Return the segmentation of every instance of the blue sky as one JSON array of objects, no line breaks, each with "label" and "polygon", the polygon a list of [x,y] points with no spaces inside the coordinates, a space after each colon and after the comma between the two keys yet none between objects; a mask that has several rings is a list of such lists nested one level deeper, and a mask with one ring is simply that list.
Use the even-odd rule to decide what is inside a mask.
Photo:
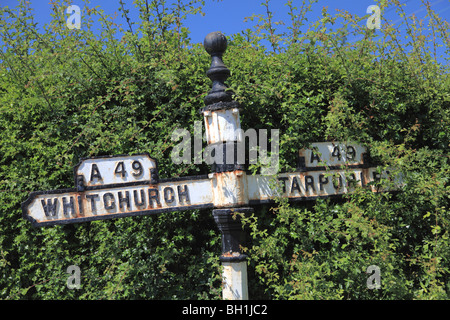
[{"label": "blue sky", "polygon": [[[198,15],[189,17],[184,25],[190,28],[190,38],[193,43],[203,42],[205,35],[213,31],[221,31],[226,35],[234,34],[253,27],[257,22],[244,22],[245,18],[255,14],[265,14],[265,7],[261,6],[262,0],[206,0],[206,4],[203,10],[206,14],[205,16]],[[376,4],[374,0],[320,0],[313,5],[312,10],[307,16],[310,21],[315,21],[321,17],[322,8],[327,6],[330,14],[337,13],[336,9],[347,10],[351,15],[365,16],[368,6]],[[29,0],[34,11],[35,19],[40,28],[51,20],[51,9],[50,0]],[[270,0],[270,8],[274,13],[274,21],[284,21],[287,25],[290,21],[286,0]],[[426,11],[420,0],[400,0],[401,3],[405,3],[404,11],[409,17],[413,14],[419,19],[426,19]],[[429,0],[432,9],[443,19],[450,22],[450,0]],[[88,7],[99,6],[108,14],[113,14],[119,7],[119,0],[92,0]],[[401,29],[406,27],[400,25],[402,20],[394,10],[388,10],[382,13],[383,17],[396,25]],[[14,7],[19,0],[0,0],[0,6]],[[133,9],[132,0],[125,0],[126,4],[132,15],[137,15],[137,11]],[[74,0],[70,3],[77,5],[83,10],[85,4],[83,0]],[[126,29],[126,21],[121,18],[120,12],[116,22],[121,23]],[[301,0],[292,0],[297,7],[301,7]],[[83,29],[83,15],[81,21]],[[443,49],[440,53],[444,54]]]}]

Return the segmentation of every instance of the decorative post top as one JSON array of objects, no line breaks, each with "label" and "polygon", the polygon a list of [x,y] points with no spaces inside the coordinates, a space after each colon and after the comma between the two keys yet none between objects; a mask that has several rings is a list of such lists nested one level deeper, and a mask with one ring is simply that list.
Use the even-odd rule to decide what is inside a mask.
[{"label": "decorative post top", "polygon": [[226,51],[227,45],[227,40],[225,36],[220,32],[216,31],[218,32],[212,32],[207,35],[204,40],[204,47],[207,52],[211,55],[218,55],[222,56],[222,54]]},{"label": "decorative post top", "polygon": [[[203,110],[209,110],[219,108],[221,109],[226,108],[236,107],[237,103],[232,100],[232,93],[225,90],[229,87],[224,83],[230,75],[230,71],[223,62],[222,57],[223,53],[226,51],[227,45],[227,38],[220,32],[211,32],[204,38],[204,49],[210,54],[212,59],[210,68],[206,74],[212,81],[212,88],[204,100],[206,106]],[[219,104],[220,105],[212,106],[215,104]]]}]

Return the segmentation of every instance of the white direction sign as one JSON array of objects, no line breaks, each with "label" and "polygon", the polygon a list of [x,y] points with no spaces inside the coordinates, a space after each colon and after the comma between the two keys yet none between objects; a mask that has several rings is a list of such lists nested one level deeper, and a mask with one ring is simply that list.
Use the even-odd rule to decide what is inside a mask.
[{"label": "white direction sign", "polygon": [[311,144],[311,149],[303,149],[299,150],[299,168],[306,167],[306,168],[325,167],[336,168],[342,166],[352,167],[364,165],[364,161],[368,150],[365,147],[355,143],[331,142],[316,142]]},{"label": "white direction sign", "polygon": [[157,164],[155,160],[151,158],[147,152],[142,154],[132,155],[106,156],[81,159],[80,163],[76,165],[74,169],[75,179],[77,186],[81,185],[87,189],[91,187],[98,187],[113,186],[127,184],[137,184],[150,183],[153,179],[155,183],[157,179]]},{"label": "white direction sign", "polygon": [[[282,173],[275,177],[258,175],[247,176],[248,186],[248,194],[249,204],[255,204],[271,202],[277,197],[287,198],[292,201],[313,200],[319,197],[326,197],[341,196],[346,193],[352,192],[358,186],[365,187],[370,183],[380,179],[389,177],[389,173],[385,171],[380,174],[377,173],[377,168],[359,168],[348,170],[341,170],[305,171],[286,173]],[[385,190],[380,190],[371,184],[371,190],[375,192]]]},{"label": "white direction sign", "polygon": [[[299,168],[298,172],[281,173],[275,176],[249,175],[242,171],[225,172],[206,175],[167,179],[158,179],[157,163],[147,154],[111,156],[82,159],[74,169],[76,188],[70,189],[32,192],[22,206],[23,216],[37,226],[72,223],[129,216],[145,215],[163,212],[248,205],[271,202],[277,197],[285,197],[293,201],[312,200],[318,197],[329,197],[338,196],[353,191],[356,186],[364,187],[369,183],[389,176],[389,171],[379,175],[376,168],[367,166],[364,161],[366,149],[355,144],[325,143],[316,143],[311,145],[321,153],[315,153],[311,150],[301,150],[299,154],[305,158],[304,165]],[[328,167],[323,167],[324,161],[330,161]],[[387,191],[377,189],[372,185],[372,191]],[[345,168],[340,167],[345,164]]]},{"label": "white direction sign", "polygon": [[174,179],[168,179],[155,185],[130,185],[123,187],[96,189],[79,192],[75,189],[67,189],[48,191],[33,192],[22,205],[23,215],[35,226],[41,226],[73,223],[130,216],[145,215],[170,211],[178,211],[212,207],[212,197],[211,184],[206,175],[196,177],[189,177],[184,180]]}]

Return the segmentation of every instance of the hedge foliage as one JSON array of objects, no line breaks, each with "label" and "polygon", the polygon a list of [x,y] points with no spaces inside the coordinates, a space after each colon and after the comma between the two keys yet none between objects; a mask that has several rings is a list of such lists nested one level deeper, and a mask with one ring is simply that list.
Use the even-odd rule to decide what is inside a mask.
[{"label": "hedge foliage", "polygon": [[[328,200],[291,204],[280,198],[275,205],[257,207],[254,215],[242,217],[248,237],[244,249],[249,256],[249,291],[251,299],[446,299],[450,297],[449,193],[450,103],[449,52],[450,48],[449,25],[426,2],[427,21],[405,15],[402,4],[395,0],[377,2],[382,10],[394,9],[404,18],[398,26],[384,19],[381,30],[369,30],[363,25],[368,15],[359,17],[344,11],[330,14],[324,7],[321,20],[308,22],[306,13],[319,3],[303,1],[297,8],[292,0],[286,2],[291,18],[281,30],[271,11],[271,1],[264,0],[267,15],[252,16],[253,27],[228,36],[229,45],[223,59],[233,74],[227,82],[243,108],[241,118],[243,128],[280,129],[280,171],[294,170],[297,150],[314,141],[355,141],[369,147],[372,158],[383,167],[392,167],[402,172],[406,185],[400,193],[374,193],[362,188],[338,201]],[[130,4],[120,0],[116,6],[128,24],[119,25],[99,8],[84,2],[82,30],[67,29],[64,11],[68,3],[54,0],[52,21],[37,33],[33,13],[24,0],[15,10],[0,8],[1,34],[4,45],[0,51],[0,294],[1,299],[221,299],[220,256],[220,236],[209,209],[41,228],[34,228],[22,218],[20,205],[31,191],[73,187],[72,169],[81,157],[148,152],[158,161],[160,177],[164,178],[209,173],[206,165],[174,165],[169,155],[175,143],[169,138],[176,128],[193,129],[194,121],[203,120],[199,112],[211,83],[205,74],[211,60],[202,46],[191,42],[184,21],[189,15],[200,14],[205,1],[179,1],[173,6],[163,0],[133,2],[141,14],[138,22],[130,19]],[[78,265],[81,271],[81,289],[70,289],[66,286],[69,265]],[[381,272],[381,289],[367,288],[367,267],[377,265]],[[444,49],[446,65],[437,61],[436,48]],[[93,23],[102,22],[101,34],[93,33]],[[346,41],[351,36],[359,40]]]}]

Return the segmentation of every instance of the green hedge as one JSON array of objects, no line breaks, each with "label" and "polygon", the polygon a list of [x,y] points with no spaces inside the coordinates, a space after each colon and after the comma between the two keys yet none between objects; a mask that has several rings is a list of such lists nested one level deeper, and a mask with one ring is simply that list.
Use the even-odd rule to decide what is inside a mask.
[{"label": "green hedge", "polygon": [[[299,9],[287,1],[293,21],[286,21],[287,31],[278,31],[270,10],[270,1],[266,1],[268,16],[254,16],[255,27],[227,37],[230,43],[223,59],[232,73],[228,83],[242,107],[241,118],[243,128],[280,129],[280,171],[294,170],[297,150],[314,141],[355,141],[369,147],[372,158],[383,167],[394,167],[403,173],[406,186],[401,193],[372,193],[362,188],[338,201],[324,200],[293,204],[280,200],[275,205],[257,207],[254,215],[242,218],[248,238],[244,249],[249,256],[249,293],[251,299],[448,299],[450,292],[449,202],[450,92],[449,66],[437,63],[433,48],[443,46],[449,55],[449,25],[424,4],[430,18],[422,24],[413,17],[404,17],[405,35],[384,20],[381,31],[360,27],[368,16],[356,17],[344,12],[331,15],[324,9],[320,20],[307,24],[305,14],[317,3],[306,3]],[[82,30],[69,30],[65,25],[63,1],[53,1],[54,16],[43,32],[37,32],[32,11],[23,2],[14,10],[0,8],[1,34],[5,44],[0,51],[0,280],[0,299],[221,299],[220,262],[221,240],[209,209],[42,228],[34,228],[22,218],[20,205],[31,191],[73,187],[73,167],[81,157],[148,152],[158,161],[160,177],[164,178],[208,173],[207,165],[174,165],[169,157],[174,144],[170,137],[175,128],[185,128],[193,132],[194,121],[203,120],[199,112],[211,83],[205,74],[211,60],[200,44],[190,43],[188,30],[182,23],[188,15],[201,13],[203,1],[181,1],[182,7],[161,6],[162,1],[135,1],[141,17],[120,27],[98,7],[84,6]],[[68,289],[66,269],[75,264],[81,269],[81,289]],[[377,265],[381,272],[381,289],[367,289],[367,267]],[[382,1],[379,5],[383,10],[394,8],[402,15],[403,9],[396,1]],[[119,0],[118,9],[125,18],[129,17],[128,6]],[[92,26],[95,20],[103,25],[101,34],[94,34]],[[345,41],[349,35],[361,39],[350,43]]]}]

